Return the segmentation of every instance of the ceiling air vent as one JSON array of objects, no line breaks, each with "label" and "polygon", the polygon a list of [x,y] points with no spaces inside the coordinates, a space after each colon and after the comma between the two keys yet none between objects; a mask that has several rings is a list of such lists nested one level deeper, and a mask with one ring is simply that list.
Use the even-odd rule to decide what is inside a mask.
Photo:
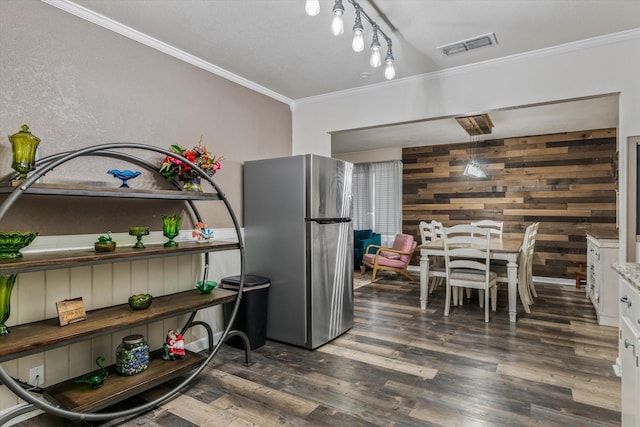
[{"label": "ceiling air vent", "polygon": [[486,46],[497,44],[497,39],[494,33],[487,34],[465,40],[438,47],[446,55],[453,55],[459,53],[464,52]]}]

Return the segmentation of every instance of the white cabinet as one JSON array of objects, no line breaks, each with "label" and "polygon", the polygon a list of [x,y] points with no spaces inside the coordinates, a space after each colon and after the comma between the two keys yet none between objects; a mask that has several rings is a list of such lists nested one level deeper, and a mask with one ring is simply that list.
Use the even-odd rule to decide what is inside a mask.
[{"label": "white cabinet", "polygon": [[618,260],[618,239],[613,239],[600,237],[587,232],[587,279],[586,294],[591,300],[595,308],[599,324],[604,325],[618,327],[618,276],[610,266]]},{"label": "white cabinet", "polygon": [[622,427],[640,427],[640,306],[640,288],[631,284],[626,280],[620,280],[620,296],[619,300],[620,316],[619,351],[619,360],[621,372],[621,401],[622,407],[621,411]]}]

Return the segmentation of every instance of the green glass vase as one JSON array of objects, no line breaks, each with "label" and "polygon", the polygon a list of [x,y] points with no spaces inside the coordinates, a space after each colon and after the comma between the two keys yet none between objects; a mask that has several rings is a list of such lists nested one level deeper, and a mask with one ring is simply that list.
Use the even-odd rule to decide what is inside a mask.
[{"label": "green glass vase", "polygon": [[0,275],[0,336],[6,335],[10,332],[4,323],[9,319],[10,313],[10,309],[11,293],[16,280],[17,274],[10,274],[8,275]]},{"label": "green glass vase", "polygon": [[163,227],[163,235],[170,240],[164,244],[164,247],[176,247],[179,245],[173,239],[178,235],[180,230],[181,216],[179,215],[162,215]]},{"label": "green glass vase", "polygon": [[29,131],[29,127],[25,124],[21,126],[21,131],[8,137],[11,143],[13,157],[12,168],[19,173],[19,180],[25,180],[29,172],[35,169],[35,160],[36,152],[40,139],[35,136]]}]

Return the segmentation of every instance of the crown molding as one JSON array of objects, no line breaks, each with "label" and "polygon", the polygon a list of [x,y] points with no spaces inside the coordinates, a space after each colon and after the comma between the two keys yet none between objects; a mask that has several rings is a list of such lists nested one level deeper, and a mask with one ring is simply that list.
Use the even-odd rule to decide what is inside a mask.
[{"label": "crown molding", "polygon": [[140,43],[164,53],[182,61],[224,78],[247,88],[289,105],[291,109],[293,100],[215,65],[174,47],[102,15],[94,12],[68,0],[40,0],[43,2],[71,14]]}]

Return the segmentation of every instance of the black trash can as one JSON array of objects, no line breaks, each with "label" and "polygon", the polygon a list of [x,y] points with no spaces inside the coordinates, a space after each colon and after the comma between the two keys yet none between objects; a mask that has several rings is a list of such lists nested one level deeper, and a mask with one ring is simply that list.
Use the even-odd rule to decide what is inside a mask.
[{"label": "black trash can", "polygon": [[[270,279],[265,277],[249,274],[244,277],[243,296],[237,314],[231,329],[242,331],[248,336],[251,346],[251,351],[265,345],[266,337],[267,313],[268,307],[268,296],[270,284]],[[223,278],[221,282],[222,289],[235,290],[239,288],[240,280],[240,275]],[[235,303],[225,303],[223,307],[225,322],[225,326],[229,324]],[[226,343],[232,346],[240,349],[244,349],[244,343],[241,338],[236,335],[227,339]]]}]

